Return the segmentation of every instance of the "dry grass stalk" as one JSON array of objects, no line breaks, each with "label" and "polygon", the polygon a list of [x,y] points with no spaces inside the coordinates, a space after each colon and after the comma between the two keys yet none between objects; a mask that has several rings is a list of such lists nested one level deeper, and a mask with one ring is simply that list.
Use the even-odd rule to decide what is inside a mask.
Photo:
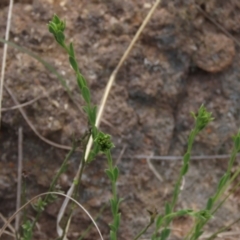
[{"label": "dry grass stalk", "polygon": [[[4,44],[3,54],[2,63],[1,73],[0,84],[0,127],[1,125],[1,117],[2,99],[3,90],[4,80],[6,64],[7,52],[8,45],[6,44]],[[5,36],[5,40],[8,41],[9,37],[10,28],[11,24],[12,13],[13,3],[15,1],[11,0],[10,0],[9,5],[8,16],[6,29]]]}]

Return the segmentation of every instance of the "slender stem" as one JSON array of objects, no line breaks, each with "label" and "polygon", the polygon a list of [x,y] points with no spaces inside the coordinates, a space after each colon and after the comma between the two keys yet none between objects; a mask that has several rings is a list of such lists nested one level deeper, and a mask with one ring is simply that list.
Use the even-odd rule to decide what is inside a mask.
[{"label": "slender stem", "polygon": [[[75,151],[77,147],[76,141],[75,143],[74,141],[72,148],[67,155],[64,160],[61,166],[50,185],[48,192],[51,192],[53,189],[58,179],[62,173],[62,172],[64,169],[67,163],[67,162],[72,155]],[[33,224],[32,225],[32,232],[43,210],[40,210],[39,208],[37,215],[34,220]],[[46,203],[48,202],[50,195],[49,193],[44,199],[43,202]]]},{"label": "slender stem", "polygon": [[216,238],[218,234],[228,229],[236,223],[240,221],[240,218],[237,219],[233,222],[226,226],[221,228],[216,232],[213,234],[208,238],[207,239],[207,240],[211,240],[215,238],[215,236]]},{"label": "slender stem", "polygon": [[[78,239],[79,240],[81,240],[86,237],[89,232],[93,226],[93,223],[91,223],[81,235]],[[101,216],[103,212],[107,206],[106,202],[101,208],[99,212],[94,220],[95,220],[96,223],[97,221]]]},{"label": "slender stem", "polygon": [[217,213],[216,212],[224,203],[229,197],[229,196],[237,190],[240,185],[240,183],[239,181],[229,193],[219,204],[214,210],[212,213],[213,214]]},{"label": "slender stem", "polygon": [[[73,196],[73,199],[77,200],[77,198],[79,191],[78,191],[80,184],[82,175],[85,165],[84,157],[83,159],[82,157],[81,163],[81,167],[79,177],[77,181],[77,185],[76,183]],[[67,219],[65,223],[65,226],[64,226],[62,235],[59,239],[59,240],[63,240],[64,237],[69,223],[71,219],[72,215],[76,205],[74,202],[72,202],[71,207],[71,209]]]},{"label": "slender stem", "polygon": [[[81,163],[81,167],[79,177],[77,181],[77,184],[75,186],[73,197],[76,201],[77,200],[78,192],[80,191],[78,191],[80,184],[82,175],[85,165],[84,157],[83,159],[82,157]],[[76,205],[74,202],[73,202],[71,206],[71,209],[69,214],[67,220],[63,229],[63,232],[61,238],[58,240],[62,240],[64,238],[67,228],[68,225],[71,218]]]},{"label": "slender stem", "polygon": [[178,179],[175,185],[174,192],[174,194],[171,205],[171,211],[173,211],[177,201],[179,195],[181,183],[182,181],[182,177],[183,179],[182,175],[179,175]]},{"label": "slender stem", "polygon": [[[182,173],[180,173],[176,184],[174,190],[174,194],[171,205],[171,211],[173,211],[179,196],[180,190],[181,185],[183,177]],[[188,139],[188,145],[186,154],[188,153],[190,154],[191,152],[193,143],[195,138],[197,134],[198,133],[196,129],[194,128],[191,132]],[[184,168],[186,164],[190,163],[188,162],[184,162],[182,169],[183,168]]]},{"label": "slender stem", "polygon": [[109,149],[106,153],[107,158],[108,162],[108,166],[111,171],[113,168],[113,162],[110,150]]},{"label": "slender stem", "polygon": [[[113,216],[113,226],[115,227],[113,231],[113,228],[110,233],[110,239],[113,240],[117,240],[117,233],[120,219],[119,218],[119,212],[118,214],[119,208],[119,201],[117,195],[117,191],[116,180],[111,180],[112,188],[112,192],[113,196],[112,199],[115,203],[116,205],[116,209],[112,212]],[[110,150],[109,150],[105,152],[107,159],[108,163],[108,167],[111,172],[113,172],[114,168],[113,167],[113,162]]]},{"label": "slender stem", "polygon": [[139,239],[139,237],[143,235],[153,223],[155,221],[150,221],[148,225],[142,229],[139,233],[134,239],[135,240]]},{"label": "slender stem", "polygon": [[[110,170],[113,170],[113,162],[110,150],[109,151],[108,150],[106,154],[107,156],[108,162],[108,166]],[[116,182],[113,181],[112,184],[113,198],[116,199],[117,199],[117,195]]]},{"label": "slender stem", "polygon": [[[60,169],[55,176],[52,182],[51,183],[50,187],[48,191],[51,192],[53,190],[55,186],[57,181],[62,173],[69,159],[75,151],[77,147],[76,143],[74,143],[72,148],[69,153],[68,153],[61,166]],[[50,195],[47,195],[44,200],[45,201],[47,202]]]},{"label": "slender stem", "polygon": [[[84,158],[86,151],[87,145],[84,146],[84,151],[82,156],[83,156],[80,163],[80,170],[76,185],[75,184],[74,190],[73,197],[76,201],[79,193],[79,189],[83,172],[85,167],[85,164],[86,162]],[[61,240],[63,239],[67,230],[67,227],[70,221],[74,210],[76,205],[74,202],[72,202],[71,209],[69,214],[67,220],[63,229],[63,231],[62,235],[60,239]],[[90,136],[91,138],[91,133],[89,132],[87,136],[87,141],[88,143]]]},{"label": "slender stem", "polygon": [[[221,190],[217,192],[216,197],[215,195],[214,199],[215,204],[219,198],[220,198],[227,188],[234,180],[238,175],[240,172],[240,168],[239,168],[230,180],[226,182],[226,183],[221,189]],[[230,175],[230,174],[234,161],[236,158],[238,152],[237,149],[234,148],[232,151],[228,166],[226,173]],[[224,203],[227,199],[236,189],[240,183],[234,187],[234,188],[217,206],[214,210],[210,211],[212,215],[216,213],[216,212]],[[194,233],[193,229],[195,229],[198,224],[200,224],[199,230],[200,228],[201,230],[204,226],[208,221],[209,220],[206,220],[202,222],[197,221],[193,228],[192,229],[192,230],[187,236],[191,235],[191,240],[194,239]],[[213,205],[214,207],[214,204]]]}]

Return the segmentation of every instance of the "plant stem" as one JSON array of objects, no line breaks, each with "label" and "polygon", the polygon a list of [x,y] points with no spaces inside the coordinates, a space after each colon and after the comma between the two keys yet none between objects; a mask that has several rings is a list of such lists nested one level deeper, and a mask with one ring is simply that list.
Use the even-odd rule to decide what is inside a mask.
[{"label": "plant stem", "polygon": [[[114,226],[111,228],[110,235],[110,239],[113,240],[117,240],[117,233],[119,226],[120,221],[119,204],[120,203],[118,198],[117,195],[117,188],[116,183],[117,179],[109,179],[111,180],[112,188],[112,192],[113,196],[111,200],[110,201],[112,205],[111,205],[113,217],[113,224],[110,224],[110,226]],[[107,158],[108,164],[108,170],[110,170],[113,174],[114,169],[113,164],[113,162],[110,150],[107,150],[105,153]],[[113,206],[114,203],[114,208]]]},{"label": "plant stem", "polygon": [[[174,193],[171,205],[171,210],[173,213],[174,209],[174,208],[178,199],[180,191],[180,189],[182,182],[183,177],[182,173],[180,173],[176,184],[174,189]],[[193,143],[195,138],[197,134],[198,133],[196,129],[194,128],[191,132],[188,139],[188,145],[187,150],[184,156],[187,154],[189,154],[190,155],[192,148]],[[186,162],[184,161],[182,169],[183,169],[185,165],[189,163],[190,159]]]},{"label": "plant stem", "polygon": [[[76,185],[75,186],[73,196],[73,197],[76,201],[79,193],[79,189],[83,172],[85,167],[85,164],[86,162],[84,158],[86,151],[87,146],[85,143],[83,154],[83,156],[80,163],[81,164],[80,169],[80,170]],[[73,202],[71,206],[71,210],[68,217],[63,230],[63,233],[60,239],[61,240],[64,238],[67,228],[69,222],[72,216],[73,212],[73,211],[75,207],[76,206],[74,202]],[[90,137],[91,137],[91,132],[89,132],[87,136],[87,141],[85,142],[88,142]]]},{"label": "plant stem", "polygon": [[[107,151],[106,156],[107,154],[108,166],[110,170],[113,170],[113,162],[112,157],[110,151]],[[117,193],[116,182],[114,181],[112,181],[112,186],[113,198],[116,199],[117,199]]]},{"label": "plant stem", "polygon": [[[51,192],[55,186],[58,179],[64,170],[65,167],[69,159],[75,151],[77,147],[77,145],[75,141],[74,142],[72,148],[67,155],[64,160],[61,166],[50,185],[48,192]],[[43,210],[41,210],[39,209],[37,214],[32,225],[31,231],[32,229],[32,232]],[[47,203],[49,199],[50,194],[49,194],[44,198],[43,202]]]},{"label": "plant stem", "polygon": [[215,214],[216,212],[224,203],[229,197],[229,196],[237,190],[240,185],[240,183],[239,181],[229,193],[219,204],[213,211],[212,214]]},{"label": "plant stem", "polygon": [[237,219],[233,222],[226,226],[221,228],[216,232],[213,234],[208,238],[207,239],[207,240],[211,240],[215,238],[215,236],[216,238],[218,234],[228,229],[236,223],[240,221],[240,218]]},{"label": "plant stem", "polygon": [[155,221],[150,221],[148,225],[142,229],[139,233],[134,239],[135,240],[139,239],[139,237],[143,235],[153,223]]},{"label": "plant stem", "polygon": [[[78,239],[78,240],[82,240],[85,236],[86,238],[86,236],[89,232],[93,226],[93,223],[91,223],[81,235]],[[101,208],[99,212],[94,220],[97,221],[100,217],[107,206],[106,202]]]},{"label": "plant stem", "polygon": [[[226,190],[227,188],[234,180],[239,174],[240,172],[240,167],[232,177],[231,179],[226,182],[224,186],[218,191],[214,197],[214,203],[212,204],[212,208],[214,205],[223,194]],[[230,159],[228,163],[228,167],[225,174],[230,175],[232,167],[237,155],[238,151],[234,146],[233,150],[232,151]],[[197,221],[194,226],[191,232],[186,236],[190,236],[191,235],[190,239],[192,240],[195,239],[194,235],[195,231],[192,231],[196,228],[197,224],[198,226],[199,231],[203,228],[208,221],[209,220],[204,220],[206,221]],[[235,191],[235,190],[238,185],[237,183],[237,186],[221,201],[215,209],[211,211],[211,213],[212,215],[216,213],[216,212],[223,204],[233,191]],[[209,210],[211,210],[210,208]]]}]

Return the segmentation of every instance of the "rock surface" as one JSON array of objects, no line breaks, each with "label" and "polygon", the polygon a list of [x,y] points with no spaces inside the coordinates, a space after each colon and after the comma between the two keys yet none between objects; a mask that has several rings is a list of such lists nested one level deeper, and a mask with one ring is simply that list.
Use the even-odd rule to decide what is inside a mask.
[{"label": "rock surface", "polygon": [[[112,135],[116,147],[113,151],[114,159],[118,158],[122,150],[126,149],[118,164],[121,171],[118,186],[120,195],[126,199],[120,207],[123,219],[120,231],[120,239],[132,239],[149,221],[146,209],[152,205],[157,206],[159,212],[163,211],[165,202],[171,199],[172,190],[181,166],[181,161],[164,161],[151,163],[165,181],[161,182],[150,169],[145,157],[141,159],[133,159],[137,155],[175,155],[182,156],[186,150],[187,138],[194,122],[189,113],[198,109],[202,103],[212,112],[215,119],[196,139],[193,150],[193,155],[229,154],[232,146],[232,136],[238,131],[240,124],[240,83],[240,65],[239,48],[233,40],[207,18],[206,14],[232,34],[235,39],[239,41],[240,19],[240,6],[238,0],[223,1],[211,0],[165,1],[158,8],[120,70],[109,97],[101,125],[101,129]],[[21,50],[9,46],[5,82],[21,104],[37,98],[34,102],[22,108],[39,134],[56,143],[70,147],[73,135],[82,136],[87,129],[87,122],[82,110],[83,102],[80,96],[73,71],[69,66],[66,54],[54,41],[46,26],[55,12],[67,21],[66,31],[67,41],[72,41],[75,47],[80,69],[87,80],[92,92],[93,102],[98,105],[110,76],[149,10],[152,4],[142,0],[136,1],[131,0],[98,1],[57,0],[19,1],[14,3],[10,40],[16,44],[29,50],[52,65],[65,80],[71,93],[71,98],[61,84],[54,72],[49,71],[44,65]],[[22,125],[24,134],[23,149],[24,158],[23,163],[29,189],[28,198],[47,190],[52,178],[66,155],[66,151],[51,146],[39,139],[26,122],[18,110],[8,110],[15,104],[4,89],[3,96],[3,107],[0,140],[0,211],[8,218],[15,209],[15,195],[17,171],[18,128]],[[227,159],[214,160],[193,161],[186,181],[186,185],[177,207],[200,209],[206,204],[206,200],[213,192],[227,165]],[[83,176],[81,201],[95,217],[101,208],[107,202],[111,189],[104,172],[106,160],[101,157],[87,167]],[[52,209],[50,206],[40,220],[41,231],[37,232],[34,239],[52,239],[56,237],[55,228],[55,216],[61,204],[60,197]],[[239,207],[235,198],[230,200],[207,229],[212,231],[234,220]],[[82,153],[77,151],[70,160],[67,172],[59,182],[59,187],[66,191],[76,172]],[[83,231],[78,229],[80,221],[84,230],[90,224],[89,218],[76,210],[71,228],[69,239],[76,239]],[[98,222],[106,240],[108,237],[108,223],[112,221],[109,209],[104,211]],[[7,15],[7,1],[0,1],[0,34],[4,37]],[[175,224],[179,228],[186,229],[185,225],[189,223],[187,218],[181,225],[177,220]],[[94,229],[86,239],[95,239],[97,235]],[[176,238],[181,236],[186,232],[174,233]],[[3,44],[0,42],[0,56],[3,52]],[[150,239],[150,231],[143,236]]]}]

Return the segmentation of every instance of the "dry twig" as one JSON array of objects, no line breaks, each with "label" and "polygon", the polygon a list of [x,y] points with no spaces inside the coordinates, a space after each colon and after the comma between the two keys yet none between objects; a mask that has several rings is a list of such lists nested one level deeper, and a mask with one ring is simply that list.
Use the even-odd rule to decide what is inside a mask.
[{"label": "dry twig", "polygon": [[[4,44],[3,54],[2,63],[1,75],[0,84],[0,127],[1,125],[1,115],[2,101],[2,97],[4,81],[5,71],[6,65],[7,51],[8,45],[6,44]],[[8,41],[9,37],[9,35],[11,23],[12,12],[13,4],[14,1],[12,0],[10,0],[9,5],[8,17],[7,22],[6,30],[5,35],[5,40]]]},{"label": "dry twig", "polygon": [[[16,234],[15,236],[15,231],[14,227],[10,224],[8,224],[8,228],[9,228],[11,232],[5,230],[4,233],[11,236],[15,238]],[[6,224],[8,220],[0,213],[0,217],[3,221],[5,225]]]}]

